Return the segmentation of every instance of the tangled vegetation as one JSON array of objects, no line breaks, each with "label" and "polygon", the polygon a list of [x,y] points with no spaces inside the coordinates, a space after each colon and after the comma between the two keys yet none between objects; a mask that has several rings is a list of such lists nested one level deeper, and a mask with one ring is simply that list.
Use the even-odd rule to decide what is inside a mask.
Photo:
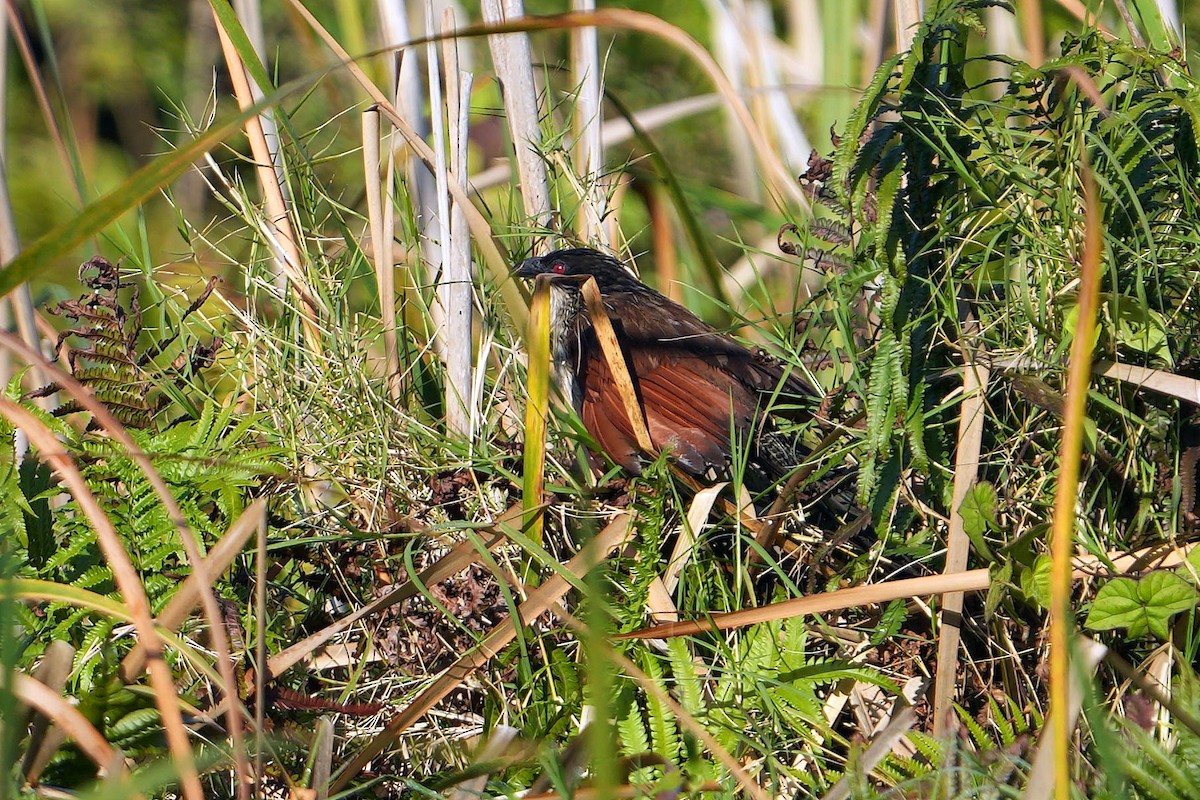
[{"label": "tangled vegetation", "polygon": [[[399,80],[382,57],[275,84],[229,6],[212,3],[229,62],[264,92],[238,112],[181,120],[191,137],[11,259],[0,286],[10,291],[161,189],[171,202],[180,240],[204,279],[172,281],[146,242],[115,236],[80,271],[83,295],[33,309],[53,360],[3,331],[0,346],[20,363],[0,401],[0,621],[1,796],[524,796],[1048,797],[1055,778],[1086,798],[1200,797],[1196,510],[1200,382],[1199,271],[1200,87],[1176,52],[1082,28],[1037,66],[984,48],[995,1],[947,0],[932,10],[911,41],[879,66],[827,149],[784,183],[786,126],[723,89],[695,41],[659,20],[615,10],[513,23],[542,37],[594,23],[676,44],[721,91],[714,106],[753,126],[719,158],[750,163],[756,189],[707,183],[663,156],[652,122],[610,99],[634,144],[591,172],[577,146],[588,128],[571,122],[586,91],[570,70],[542,65],[538,157],[555,215],[529,207],[530,173],[463,200],[436,168],[441,127],[380,150],[379,116],[403,135],[407,122],[372,81]],[[599,244],[631,258],[649,237],[641,275],[814,380],[824,393],[790,430],[813,448],[788,485],[751,498],[736,475],[716,486],[695,485],[660,459],[639,477],[589,469],[581,421],[547,394],[549,364],[536,358],[539,330],[506,270],[548,240]],[[279,136],[278,172],[224,141],[267,110]],[[465,329],[455,329],[444,280],[469,229],[473,272]],[[803,506],[837,475],[854,477],[857,509],[833,524]],[[1048,647],[1055,592],[1070,591],[1071,700],[1054,672],[1068,657]],[[432,43],[426,57],[444,62],[448,109],[460,52],[487,31],[470,28]],[[1056,503],[1071,508],[1072,575],[1058,584],[1051,553]],[[461,115],[483,128],[501,93],[466,81]],[[219,214],[195,213],[176,178],[194,162]],[[1053,718],[1069,719],[1070,760],[1054,762]],[[1078,487],[1066,478],[1063,442],[1081,434]],[[313,44],[328,32],[295,1],[289,7]],[[452,352],[465,341],[469,366],[462,384]]]}]

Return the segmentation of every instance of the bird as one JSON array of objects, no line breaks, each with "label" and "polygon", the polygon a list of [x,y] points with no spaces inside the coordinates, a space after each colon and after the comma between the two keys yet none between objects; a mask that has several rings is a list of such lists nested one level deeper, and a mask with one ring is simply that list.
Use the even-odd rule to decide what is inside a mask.
[{"label": "bird", "polygon": [[550,344],[553,379],[579,416],[587,432],[614,463],[637,476],[653,455],[642,453],[580,290],[585,277],[594,278],[634,384],[652,444],[682,471],[700,480],[729,476],[737,448],[746,447],[744,483],[757,492],[784,478],[802,460],[805,450],[797,438],[780,432],[775,417],[781,407],[803,408],[822,395],[806,379],[760,349],[751,349],[713,328],[689,310],[641,282],[623,262],[599,250],[584,247],[557,250],[519,262],[513,275],[530,280],[546,274],[550,282]]}]

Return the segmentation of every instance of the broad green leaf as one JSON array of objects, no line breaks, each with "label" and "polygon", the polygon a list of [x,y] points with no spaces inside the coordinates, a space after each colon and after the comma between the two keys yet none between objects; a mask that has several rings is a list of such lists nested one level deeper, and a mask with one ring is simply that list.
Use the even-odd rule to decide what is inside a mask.
[{"label": "broad green leaf", "polygon": [[1170,355],[1165,322],[1162,314],[1145,306],[1133,297],[1119,295],[1106,305],[1111,314],[1115,313],[1115,320],[1105,323],[1114,327],[1110,334],[1117,342],[1126,347],[1158,358],[1170,364]]},{"label": "broad green leaf", "polygon": [[1114,578],[1100,589],[1085,624],[1093,630],[1126,628],[1131,636],[1140,636],[1149,632],[1164,640],[1169,637],[1167,623],[1171,617],[1194,607],[1196,602],[1196,589],[1185,579],[1173,572],[1155,572],[1136,580],[1129,578]]},{"label": "broad green leaf", "polygon": [[1051,560],[1048,555],[1040,555],[1036,559],[1032,568],[1021,571],[1020,586],[1024,595],[1044,608],[1048,608],[1050,604],[1050,582]]},{"label": "broad green leaf", "polygon": [[1010,589],[1013,573],[1013,564],[1012,560],[1006,560],[998,566],[993,565],[991,569],[991,578],[985,600],[984,618],[989,621]]},{"label": "broad green leaf", "polygon": [[987,482],[977,482],[970,488],[959,507],[958,511],[963,520],[964,530],[976,551],[988,561],[992,561],[993,557],[984,537],[985,532],[997,528],[996,513],[997,496],[995,488]]}]

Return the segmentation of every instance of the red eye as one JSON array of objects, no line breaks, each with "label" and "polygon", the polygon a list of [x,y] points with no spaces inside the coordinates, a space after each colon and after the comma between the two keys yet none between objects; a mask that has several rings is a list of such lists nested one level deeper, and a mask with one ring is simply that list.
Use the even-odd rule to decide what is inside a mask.
[{"label": "red eye", "polygon": [[563,262],[559,261],[552,264],[551,268],[554,273],[560,275],[565,273],[566,266]]}]

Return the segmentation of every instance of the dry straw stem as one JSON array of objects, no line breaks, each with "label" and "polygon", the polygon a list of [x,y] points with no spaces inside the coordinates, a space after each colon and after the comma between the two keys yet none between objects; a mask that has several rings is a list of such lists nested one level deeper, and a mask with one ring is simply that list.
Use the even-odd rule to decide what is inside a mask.
[{"label": "dry straw stem", "polygon": [[1094,374],[1132,384],[1183,400],[1193,405],[1200,406],[1200,380],[1160,370],[1108,361],[1098,361],[1093,368]]},{"label": "dry straw stem", "polygon": [[163,656],[163,643],[156,628],[145,591],[116,531],[71,458],[46,425],[25,408],[6,398],[0,398],[0,412],[26,434],[43,459],[53,467],[69,490],[96,533],[97,542],[113,574],[114,579],[128,609],[137,632],[146,649],[151,683],[172,758],[179,775],[184,795],[189,800],[203,800],[203,792],[180,711],[179,700],[170,670]]},{"label": "dry straw stem", "polygon": [[[431,118],[436,160],[438,253],[441,259],[436,297],[443,314],[435,336],[446,364],[445,397],[446,421],[448,430],[462,437],[469,437],[472,425],[472,355],[473,323],[472,284],[469,237],[461,211],[455,203],[460,225],[455,225],[447,186],[452,168],[457,176],[462,176],[459,154],[465,147],[465,128],[460,127],[463,109],[459,103],[460,74],[453,31],[444,31],[444,65],[439,78],[437,45],[433,38],[427,42],[427,57],[432,114]],[[432,0],[426,0],[427,28],[434,29]],[[454,25],[452,19],[443,19],[443,28]],[[446,102],[442,102],[444,82]]]},{"label": "dry straw stem", "polygon": [[[66,730],[54,724],[53,720],[40,713],[33,713],[26,752],[22,760],[21,773],[27,784],[32,786],[38,783],[42,772],[54,754],[61,746],[66,737]],[[76,649],[63,640],[53,640],[48,644],[33,677],[56,695],[62,694],[70,675]],[[24,708],[17,713],[16,730],[23,730],[28,722]]]},{"label": "dry straw stem", "polygon": [[[982,591],[991,587],[988,569],[976,569],[948,575],[935,575],[840,589],[785,601],[761,607],[711,615],[706,618],[654,626],[618,635],[615,639],[646,639],[682,636],[736,628],[768,621],[829,612],[904,599],[956,592]],[[1098,575],[1109,576],[1143,572],[1150,567],[1161,569],[1180,565],[1200,543],[1176,548],[1153,547],[1132,553],[1111,553],[1103,559],[1091,555],[1078,556],[1071,561],[1074,580],[1084,580]]]},{"label": "dry straw stem", "polygon": [[[107,773],[122,781],[128,780],[129,774],[120,751],[113,748],[80,711],[61,695],[35,679],[20,673],[12,673],[12,690],[18,700],[36,709],[39,713],[52,720],[71,738],[85,755],[94,762],[101,772]],[[130,789],[129,797],[142,797]],[[200,788],[197,780],[196,789]]]},{"label": "dry straw stem", "polygon": [[[606,200],[601,178],[604,160],[601,71],[598,42],[598,33],[594,27],[582,27],[575,30],[572,37],[572,60],[573,82],[577,88],[574,123],[576,140],[576,163],[582,169],[584,182],[588,189],[585,201],[585,212],[581,219],[580,233],[586,241],[608,244],[603,224]],[[575,11],[595,11],[595,0],[574,0]]]},{"label": "dry straw stem", "polygon": [[516,619],[510,618],[494,627],[475,649],[461,657],[428,686],[369,743],[341,769],[331,785],[332,792],[340,791],[373,759],[381,753],[397,738],[458,686],[489,661],[516,637],[516,624],[528,624],[548,610],[564,596],[572,585],[562,572],[581,578],[597,563],[615,549],[623,545],[633,533],[633,515],[627,512],[619,515],[558,572],[548,577],[541,586],[529,591],[526,601],[519,606]]},{"label": "dry straw stem", "polygon": [[[252,116],[245,121],[245,130],[255,163],[255,167],[266,208],[267,220],[271,228],[268,232],[278,269],[289,281],[301,300],[301,320],[309,346],[315,349],[319,349],[320,335],[317,322],[320,318],[319,306],[309,291],[302,271],[303,259],[289,215],[287,206],[262,125],[261,116]],[[244,111],[254,106],[255,101],[245,67],[220,19],[214,12],[217,31],[240,109]]]},{"label": "dry straw stem", "polygon": [[385,220],[380,154],[380,115],[377,106],[372,106],[362,113],[365,194],[368,211],[368,220],[380,307],[381,323],[383,331],[387,381],[393,400],[399,397],[398,377],[400,369],[396,309],[395,271],[391,238]]},{"label": "dry straw stem", "polygon": [[310,787],[313,791],[315,800],[326,800],[329,795],[329,780],[332,773],[332,763],[334,736],[334,723],[332,715],[324,715],[318,721],[312,747],[313,766]]},{"label": "dry straw stem", "polygon": [[645,417],[637,396],[636,386],[627,366],[622,350],[594,278],[588,276],[581,288],[598,341],[639,446],[646,455],[654,456],[656,451],[650,436]]},{"label": "dry straw stem", "polygon": [[864,775],[874,769],[891,751],[894,744],[902,738],[917,721],[917,716],[914,708],[906,703],[904,707],[894,714],[887,726],[874,739],[858,759],[853,772],[849,770],[822,798],[822,800],[844,800],[850,796],[853,789],[857,784],[859,775]]},{"label": "dry straw stem", "polygon": [[[464,209],[456,201],[451,207],[449,222],[449,244],[446,254],[446,266],[448,296],[447,309],[450,322],[462,334],[450,342],[447,379],[457,397],[447,399],[448,408],[460,407],[464,414],[461,433],[470,438],[478,427],[479,415],[479,402],[474,382],[475,368],[473,357],[474,331],[473,274],[470,233]],[[443,32],[447,36],[442,47],[445,64],[448,132],[450,162],[449,167],[464,191],[468,189],[469,133],[473,74],[461,68],[457,39],[451,37],[456,25],[452,9],[446,9],[443,19]]]},{"label": "dry straw stem", "polygon": [[[99,401],[73,376],[50,363],[37,352],[6,332],[0,330],[0,346],[12,352],[33,366],[37,366],[83,408],[92,414],[93,420],[115,440],[143,473],[161,502],[178,533],[192,573],[200,590],[201,603],[211,634],[219,672],[227,690],[233,692],[236,684],[226,636],[212,588],[212,579],[205,565],[200,540],[189,526],[181,508],[148,456],[142,452],[122,425],[105,405]],[[231,710],[228,720],[239,770],[239,779],[245,778],[241,718]]]},{"label": "dry straw stem", "polygon": [[1017,16],[1021,24],[1027,63],[1036,68],[1041,66],[1045,60],[1045,45],[1044,41],[1045,31],[1042,18],[1041,7],[1041,0],[1019,0]]},{"label": "dry straw stem", "polygon": [[[1049,800],[1053,798],[1070,798],[1070,775],[1067,771],[1067,793],[1063,794],[1062,780],[1063,766],[1060,762],[1058,736],[1052,727],[1045,727],[1040,735],[1022,800]],[[1105,646],[1089,638],[1077,637],[1075,642],[1082,658],[1078,668],[1072,671],[1066,705],[1061,709],[1069,731],[1075,728],[1084,695],[1083,675],[1092,675],[1107,650]]]},{"label": "dry straw stem", "polygon": [[1085,211],[1084,239],[1077,306],[1078,314],[1070,356],[1059,462],[1059,473],[1051,535],[1050,672],[1050,732],[1055,743],[1055,792],[1058,797],[1068,797],[1070,789],[1069,753],[1070,749],[1069,696],[1070,686],[1069,647],[1074,618],[1070,603],[1072,554],[1076,521],[1077,492],[1082,454],[1087,395],[1091,369],[1093,341],[1096,319],[1102,251],[1102,226],[1097,189],[1089,167],[1084,163],[1081,170]]},{"label": "dry straw stem", "polygon": [[[962,340],[964,344],[963,396],[961,402],[950,517],[947,536],[947,550],[944,574],[965,571],[970,550],[970,543],[960,508],[977,478],[985,417],[985,398],[990,371],[973,358],[972,349],[968,342],[978,329],[972,318],[965,322]],[[952,707],[958,676],[958,654],[961,632],[961,618],[965,596],[961,591],[944,595],[939,616],[939,641],[933,700],[934,736],[945,736],[953,711]]]}]

